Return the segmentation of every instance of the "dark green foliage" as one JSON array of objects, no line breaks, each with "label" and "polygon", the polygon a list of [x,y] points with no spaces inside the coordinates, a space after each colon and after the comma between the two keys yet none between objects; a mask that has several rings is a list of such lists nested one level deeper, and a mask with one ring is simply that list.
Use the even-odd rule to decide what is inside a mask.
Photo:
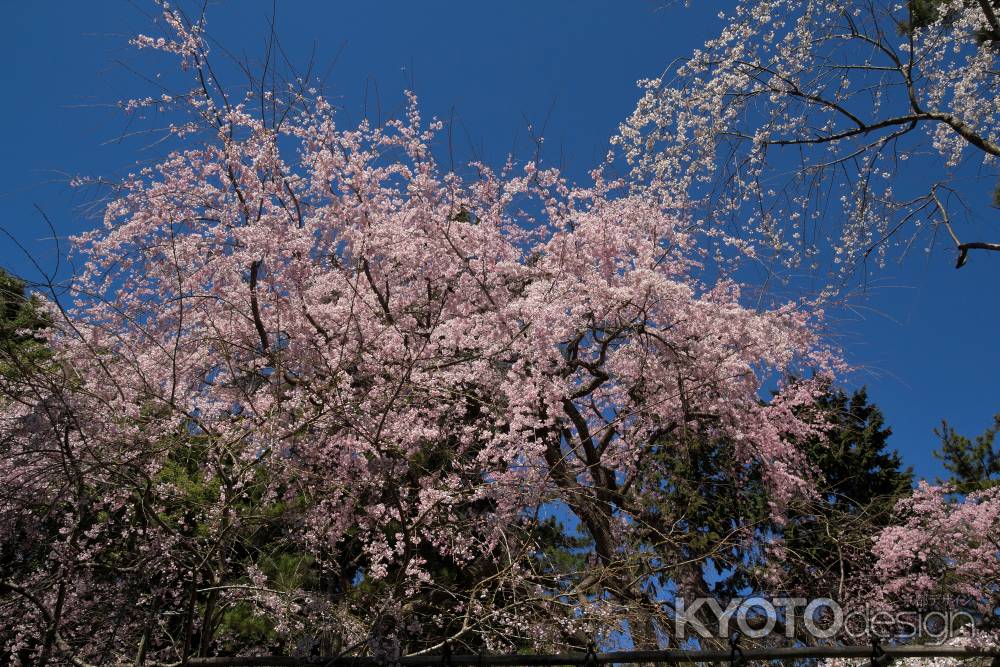
[{"label": "dark green foliage", "polygon": [[821,476],[818,482],[819,497],[812,501],[795,506],[782,533],[789,558],[785,565],[786,585],[791,593],[808,597],[827,597],[838,598],[850,595],[853,581],[865,578],[873,564],[870,548],[872,535],[890,523],[892,510],[899,498],[909,493],[912,487],[912,470],[903,468],[899,453],[885,448],[892,429],[885,427],[883,415],[878,407],[868,402],[867,392],[863,388],[850,396],[841,391],[833,391],[818,402],[831,424],[823,439],[816,438],[802,444],[804,452]]},{"label": "dark green foliage", "polygon": [[892,429],[885,427],[884,418],[877,406],[868,402],[866,389],[860,389],[849,397],[841,390],[831,393],[819,400],[819,406],[827,415],[833,426],[826,432],[825,442],[814,440],[803,444],[810,461],[822,472],[824,480],[820,487],[831,506],[839,506],[847,511],[868,504],[877,499],[893,497],[909,492],[912,484],[911,470],[901,470],[902,461],[897,451],[885,449]]},{"label": "dark green foliage", "polygon": [[223,611],[216,633],[220,638],[221,654],[238,655],[249,647],[256,647],[269,646],[275,643],[278,636],[269,620],[255,613],[249,604],[240,602],[233,605]]},{"label": "dark green foliage", "polygon": [[[647,529],[640,534],[658,589],[648,592],[662,599],[672,587],[684,600],[713,595],[724,605],[731,599],[754,592],[810,598],[823,597],[842,599],[857,594],[856,582],[866,581],[874,562],[871,537],[888,524],[896,501],[911,491],[912,473],[903,467],[899,454],[886,448],[890,430],[885,426],[882,414],[862,389],[850,395],[833,389],[817,403],[829,427],[823,435],[798,444],[816,472],[818,495],[812,500],[795,502],[788,510],[786,523],[779,525],[772,520],[767,489],[757,466],[739,464],[734,443],[713,436],[711,422],[663,437],[650,449],[649,478],[642,481],[646,489],[658,484],[669,494],[636,494],[637,521]],[[775,558],[763,544],[778,537],[785,554]]]},{"label": "dark green foliage", "polygon": [[[899,26],[901,33],[905,34],[917,28],[924,28],[930,26],[940,19],[944,27],[949,27],[954,23],[955,17],[952,13],[946,13],[942,16],[943,11],[947,12],[947,0],[908,0],[908,19]],[[997,37],[983,16],[983,26],[970,35],[980,44],[985,44],[997,41]],[[980,0],[965,0],[966,7],[978,5]],[[1000,0],[990,0],[994,10],[1000,10]]]},{"label": "dark green foliage", "polygon": [[905,25],[901,26],[901,31],[907,32],[930,25],[937,19],[940,5],[942,4],[942,0],[909,0],[909,14],[908,21]]},{"label": "dark green foliage", "polygon": [[40,334],[49,324],[41,312],[38,300],[26,293],[26,283],[0,268],[0,375],[13,379],[26,376],[32,368],[49,357],[48,348]]},{"label": "dark green foliage", "polygon": [[22,343],[37,339],[29,333],[19,334],[15,331],[19,329],[38,330],[44,328],[47,324],[45,320],[37,311],[37,302],[26,294],[26,282],[8,273],[0,267],[0,342],[4,343],[11,342]]},{"label": "dark green foliage", "polygon": [[885,427],[883,415],[862,389],[849,396],[842,391],[831,391],[817,403],[830,425],[824,435],[799,444],[818,476],[818,498],[792,506],[786,526],[770,525],[766,491],[757,469],[736,465],[731,443],[694,438],[685,444],[679,456],[675,449],[658,462],[673,493],[668,507],[650,507],[652,514],[686,530],[679,559],[711,560],[716,569],[730,574],[708,586],[713,593],[733,595],[754,585],[754,563],[761,559],[734,536],[769,533],[782,536],[791,557],[786,579],[795,587],[821,594],[837,592],[824,577],[836,571],[836,581],[868,566],[861,559],[848,562],[842,553],[838,556],[838,540],[856,546],[858,559],[867,549],[872,530],[888,525],[894,501],[911,490],[912,472],[903,468],[899,453],[885,449],[891,430]]},{"label": "dark green foliage", "polygon": [[[706,430],[699,433],[686,433],[652,449],[653,467],[662,478],[659,482],[650,479],[647,485],[660,484],[668,491],[668,495],[651,494],[637,503],[644,508],[639,520],[645,529],[639,533],[657,553],[656,563],[665,569],[654,579],[665,588],[670,581],[678,585],[679,595],[689,599],[706,594],[730,597],[749,584],[745,564],[752,559],[747,538],[766,522],[769,513],[762,479],[755,468],[738,464],[732,443],[712,437]],[[706,565],[716,570],[730,570],[732,575],[722,578],[705,575]]]},{"label": "dark green foliage", "polygon": [[967,493],[992,487],[1000,482],[1000,456],[994,447],[996,436],[1000,431],[1000,413],[994,417],[994,423],[972,441],[957,433],[946,421],[942,421],[941,429],[934,431],[941,441],[941,448],[934,453],[951,475],[949,481],[959,493]]}]

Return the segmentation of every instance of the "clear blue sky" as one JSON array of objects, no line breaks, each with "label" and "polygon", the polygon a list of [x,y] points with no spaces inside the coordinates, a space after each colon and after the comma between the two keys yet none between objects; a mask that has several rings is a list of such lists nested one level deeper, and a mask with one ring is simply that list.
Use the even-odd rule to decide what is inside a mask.
[{"label": "clear blue sky", "polygon": [[[280,1],[276,24],[290,60],[303,66],[316,43],[316,73],[325,74],[339,52],[326,84],[353,121],[362,115],[367,86],[369,116],[376,113],[376,87],[385,114],[399,107],[402,89],[411,87],[419,94],[424,115],[448,118],[453,108],[464,127],[455,133],[456,158],[500,163],[512,149],[522,156],[530,151],[525,120],[545,129],[546,155],[579,179],[605,151],[610,134],[635,105],[637,79],[657,75],[671,60],[695,48],[718,27],[708,2],[690,9],[656,0],[561,0],[494,2],[339,2],[328,0]],[[0,222],[50,267],[54,254],[34,205],[43,206],[61,235],[70,234],[95,225],[91,201],[64,183],[72,174],[115,176],[158,154],[146,135],[118,140],[128,128],[114,102],[154,92],[129,67],[147,68],[126,41],[137,32],[150,32],[148,14],[156,12],[146,0],[91,0],[87,2],[25,2],[3,1],[6,30],[1,49],[5,159],[0,164]],[[933,476],[941,470],[929,453],[937,445],[932,431],[943,416],[969,436],[982,430],[1000,408],[1000,255],[976,254],[962,271],[953,270],[951,256],[913,257],[908,265],[879,274],[866,300],[853,312],[832,313],[832,321],[850,362],[859,367],[850,385],[866,384],[896,433],[890,442],[921,475]],[[209,33],[232,51],[258,60],[264,51],[272,2],[233,0],[209,4]],[[8,239],[0,237],[0,264],[31,276],[31,266]]]}]

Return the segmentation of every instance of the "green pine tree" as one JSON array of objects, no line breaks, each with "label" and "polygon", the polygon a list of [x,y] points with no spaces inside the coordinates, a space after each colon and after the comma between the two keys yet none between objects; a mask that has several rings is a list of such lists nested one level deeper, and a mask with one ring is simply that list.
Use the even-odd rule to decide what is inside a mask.
[{"label": "green pine tree", "polygon": [[[766,488],[758,467],[737,464],[733,443],[710,437],[710,428],[672,434],[650,449],[659,480],[647,480],[647,485],[660,484],[671,492],[661,501],[640,498],[636,504],[646,508],[636,521],[649,527],[644,548],[658,556],[650,562],[664,565],[657,582],[661,592],[672,589],[685,599],[714,595],[724,607],[729,599],[759,592],[782,593],[795,597],[845,597],[855,592],[851,586],[872,568],[871,535],[888,524],[895,501],[911,491],[912,471],[903,467],[899,453],[886,448],[890,432],[878,407],[870,403],[864,389],[852,394],[831,390],[818,404],[830,426],[823,435],[798,444],[818,474],[819,496],[793,505],[783,526],[771,522]],[[759,544],[771,537],[781,537],[788,556],[772,563]],[[773,592],[762,574],[779,570],[785,590]]]},{"label": "green pine tree", "polygon": [[912,469],[903,467],[898,452],[887,449],[887,440],[891,434],[878,407],[869,402],[866,390],[862,388],[849,396],[842,391],[833,391],[821,399],[820,404],[831,424],[823,438],[814,438],[802,445],[807,457],[820,473],[819,496],[814,500],[794,507],[782,534],[789,558],[786,568],[787,580],[796,596],[841,598],[851,595],[853,582],[863,580],[874,563],[870,550],[872,535],[890,523],[892,510],[898,500],[912,489]]},{"label": "green pine tree", "polygon": [[941,429],[935,429],[935,434],[941,439],[941,448],[933,453],[941,461],[950,474],[949,481],[959,493],[967,493],[992,487],[1000,483],[1000,455],[994,447],[995,439],[1000,430],[1000,413],[994,416],[993,424],[972,440],[958,433],[943,419]]},{"label": "green pine tree", "polygon": [[51,356],[45,341],[41,334],[49,323],[41,311],[39,300],[26,292],[26,282],[0,268],[0,375],[9,380],[23,379],[35,368]]}]

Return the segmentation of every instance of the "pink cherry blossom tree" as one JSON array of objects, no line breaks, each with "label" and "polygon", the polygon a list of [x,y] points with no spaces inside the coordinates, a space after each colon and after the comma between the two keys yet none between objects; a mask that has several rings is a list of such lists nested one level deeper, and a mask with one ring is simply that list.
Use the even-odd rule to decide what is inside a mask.
[{"label": "pink cherry blossom tree", "polygon": [[1000,506],[997,487],[970,493],[963,497],[956,497],[950,487],[921,482],[912,497],[901,502],[897,510],[900,516],[900,522],[883,530],[875,542],[878,576],[883,583],[882,594],[888,603],[897,605],[912,604],[922,598],[947,596],[964,601],[963,607],[982,616],[982,630],[996,629],[992,617],[999,603],[997,587],[1000,545]]},{"label": "pink cherry blossom tree", "polygon": [[719,13],[722,27],[717,37],[659,77],[640,82],[644,92],[633,114],[623,123],[617,141],[634,173],[647,187],[686,192],[703,204],[700,221],[783,275],[807,270],[835,287],[860,269],[915,249],[929,249],[938,238],[955,247],[958,268],[970,258],[969,252],[1000,250],[1000,244],[988,224],[997,217],[988,209],[997,183],[996,159],[1000,154],[1000,113],[997,76],[1000,36],[997,6],[990,0],[931,0],[854,2],[846,0],[739,0]]},{"label": "pink cherry blossom tree", "polygon": [[[877,562],[873,582],[878,584],[866,599],[869,608],[880,612],[905,611],[912,630],[939,634],[914,638],[919,644],[929,640],[935,646],[995,648],[1000,644],[1000,636],[995,619],[998,597],[997,593],[1000,514],[996,486],[958,496],[953,487],[920,482],[912,496],[901,501],[896,508],[897,523],[882,530],[875,538],[873,552]],[[956,667],[966,661],[950,657],[911,657],[897,661],[909,667]],[[829,667],[848,667],[867,663],[861,660],[834,659],[823,661]],[[928,627],[927,617],[918,614],[922,611],[938,612],[937,627]]]},{"label": "pink cherry blossom tree", "polygon": [[[999,7],[992,0],[883,2],[784,0],[739,0],[720,12],[719,35],[661,76],[641,82],[644,91],[633,113],[621,126],[616,140],[635,180],[631,187],[644,193],[687,193],[696,225],[789,281],[804,272],[821,276],[829,298],[864,269],[942,240],[953,247],[959,269],[978,251],[1000,251],[992,222],[998,200],[996,159],[1000,154],[1000,113],[998,89]],[[873,543],[878,566],[862,591],[890,609],[900,609],[929,594],[965,597],[989,627],[997,605],[996,576],[999,550],[996,531],[1000,516],[993,489],[963,496],[946,487],[923,485],[899,506],[898,523],[876,534]]]},{"label": "pink cherry blossom tree", "polygon": [[[7,655],[34,664],[154,664],[238,652],[363,652],[384,657],[440,649],[445,638],[490,650],[563,645],[626,630],[635,646],[657,646],[668,617],[649,582],[670,569],[637,539],[669,545],[678,526],[650,524],[640,504],[666,491],[655,461],[682,449],[687,438],[708,437],[733,442],[734,466],[756,466],[764,481],[773,520],[780,523],[787,502],[811,494],[812,473],[795,444],[820,432],[822,419],[811,408],[840,363],[820,337],[822,313],[805,303],[750,304],[706,249],[705,238],[658,192],[631,189],[595,170],[588,186],[570,184],[555,170],[512,161],[499,172],[478,164],[473,179],[440,169],[432,152],[440,122],[423,123],[414,97],[400,120],[342,128],[329,102],[300,85],[283,92],[254,85],[241,97],[220,86],[209,60],[203,25],[165,7],[171,38],[138,37],[134,44],[178,55],[191,80],[190,90],[153,101],[190,115],[172,130],[181,147],[117,184],[101,227],[74,239],[82,270],[68,286],[70,297],[48,299],[50,358],[38,372],[1,379],[0,540],[3,550],[0,613],[14,622],[0,634]],[[541,544],[553,511],[580,523],[585,566],[561,568]],[[758,540],[751,526],[724,539]]]}]

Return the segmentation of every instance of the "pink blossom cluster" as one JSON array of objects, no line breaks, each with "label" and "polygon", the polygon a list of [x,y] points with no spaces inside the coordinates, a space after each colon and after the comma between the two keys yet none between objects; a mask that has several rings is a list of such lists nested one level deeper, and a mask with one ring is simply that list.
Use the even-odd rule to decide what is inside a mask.
[{"label": "pink blossom cluster", "polygon": [[877,574],[883,585],[883,594],[900,604],[928,595],[955,596],[969,600],[969,604],[990,615],[997,604],[997,583],[1000,576],[1000,562],[998,558],[1000,534],[1000,488],[996,487],[971,493],[962,498],[956,498],[949,487],[921,482],[912,497],[905,499],[898,509],[901,515],[900,524],[887,527],[876,539],[874,550],[878,557]]},{"label": "pink blossom cluster", "polygon": [[699,224],[717,230],[728,242],[784,272],[806,269],[828,281],[831,292],[868,260],[881,266],[893,248],[904,254],[919,236],[917,247],[931,247],[924,230],[936,229],[960,251],[959,267],[970,249],[999,250],[1000,244],[965,238],[980,230],[955,226],[957,196],[988,205],[992,190],[975,192],[972,174],[996,176],[996,160],[1000,153],[1000,99],[997,75],[1000,21],[991,2],[939,1],[914,3],[891,0],[861,3],[844,0],[741,0],[719,11],[719,33],[659,77],[639,81],[643,93],[633,113],[622,123],[616,140],[638,183],[656,189],[686,193],[701,206]]},{"label": "pink blossom cluster", "polygon": [[[735,441],[738,460],[762,466],[776,518],[790,498],[810,492],[810,472],[793,442],[817,432],[809,407],[838,363],[817,332],[821,314],[795,303],[767,307],[747,304],[737,283],[708,268],[696,234],[656,197],[631,193],[596,170],[588,187],[570,184],[556,171],[530,163],[496,172],[480,164],[471,180],[440,169],[431,149],[439,122],[423,125],[413,97],[404,119],[343,130],[323,97],[299,105],[278,125],[255,114],[254,98],[217,105],[206,88],[182,97],[209,128],[158,164],[126,177],[106,210],[103,227],[74,239],[83,269],[72,285],[72,303],[51,304],[54,388],[24,395],[3,420],[2,475],[15,482],[0,508],[3,542],[28,557],[46,559],[14,597],[24,634],[55,617],[60,647],[88,657],[107,650],[124,658],[142,640],[146,654],[167,659],[208,649],[220,611],[247,604],[283,637],[295,638],[336,621],[348,644],[365,637],[378,615],[432,592],[450,596],[461,621],[455,632],[501,637],[515,629],[541,643],[603,615],[601,598],[579,597],[583,614],[567,611],[556,583],[532,579],[523,556],[533,545],[519,536],[539,509],[555,503],[570,509],[593,537],[598,562],[609,569],[629,558],[627,490],[642,479],[643,451],[657,438],[698,425],[706,434]],[[378,594],[367,602],[273,581],[245,553],[265,529],[309,558],[310,568],[342,587],[371,586]],[[462,590],[435,578],[443,562],[481,574]],[[774,376],[815,372],[815,380],[786,381],[771,400],[761,397]],[[96,620],[117,607],[124,616],[114,631],[95,631]],[[153,618],[189,618],[179,638]],[[37,523],[42,515],[62,537],[50,545]],[[189,47],[142,42],[193,59]],[[108,562],[118,562],[118,580],[107,584]],[[185,44],[199,33],[181,26]]]},{"label": "pink blossom cluster", "polygon": [[[809,303],[754,301],[706,248],[710,237],[677,212],[676,198],[595,172],[586,187],[568,182],[556,169],[511,160],[500,172],[475,163],[473,178],[441,169],[433,154],[440,122],[423,123],[413,95],[403,118],[344,129],[326,98],[297,92],[278,115],[261,112],[263,94],[223,98],[206,82],[202,30],[166,8],[176,40],[138,38],[137,45],[174,53],[196,71],[197,88],[161,101],[186,105],[201,129],[178,125],[179,150],[125,178],[106,208],[103,226],[73,239],[81,269],[65,302],[49,301],[51,363],[31,381],[4,378],[0,435],[0,546],[19,578],[5,578],[1,612],[16,620],[2,650],[75,662],[179,660],[223,651],[244,613],[265,621],[269,639],[285,648],[309,642],[347,652],[361,646],[437,650],[421,634],[461,639],[475,633],[485,647],[501,649],[513,634],[540,648],[577,636],[614,633],[654,576],[641,568],[637,499],[666,499],[666,486],[649,472],[651,447],[680,448],[688,435],[734,443],[735,464],[759,469],[776,526],[791,500],[813,494],[813,473],[796,444],[824,433],[814,405],[842,364],[822,337],[822,312]],[[914,563],[935,578],[943,567],[960,578],[963,592],[985,594],[974,577],[996,568],[995,548],[980,539],[996,526],[992,493],[950,506],[940,493],[924,487],[911,502],[915,518],[880,536],[881,569],[889,594],[914,583]],[[536,540],[540,514],[554,506],[573,516],[589,540],[591,570],[571,581],[552,571]]]}]

